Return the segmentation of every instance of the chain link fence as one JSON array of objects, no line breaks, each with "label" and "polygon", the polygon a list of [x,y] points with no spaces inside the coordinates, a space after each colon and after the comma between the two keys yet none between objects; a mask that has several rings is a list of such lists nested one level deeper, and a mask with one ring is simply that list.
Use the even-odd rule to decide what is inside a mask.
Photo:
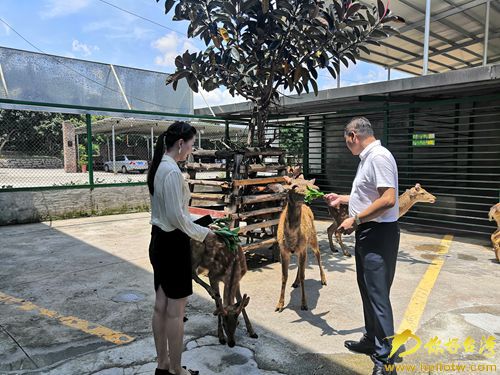
[{"label": "chain link fence", "polygon": [[[59,188],[83,186],[97,186],[121,184],[144,184],[158,136],[167,129],[169,125],[178,119],[152,120],[146,116],[127,117],[115,116],[105,116],[34,111],[30,110],[12,110],[2,109],[0,113],[0,189],[14,189]],[[198,119],[194,116],[188,120],[197,130],[196,149],[219,150],[240,148],[246,145],[248,134],[248,124],[246,120],[236,121]],[[304,154],[303,125],[300,121],[294,122],[281,122],[273,120],[266,131],[266,137],[270,146],[287,149],[287,160],[289,165],[300,165]],[[276,162],[270,157],[262,162]]]}]

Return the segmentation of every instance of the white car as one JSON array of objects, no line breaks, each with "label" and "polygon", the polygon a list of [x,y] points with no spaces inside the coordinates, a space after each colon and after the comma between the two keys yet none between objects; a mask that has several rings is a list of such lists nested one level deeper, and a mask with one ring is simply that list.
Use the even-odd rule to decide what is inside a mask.
[{"label": "white car", "polygon": [[[133,171],[137,171],[140,173],[144,173],[148,168],[148,161],[144,160],[140,160],[137,156],[133,155],[120,155],[115,158],[116,171],[120,171],[123,173],[127,173]],[[104,163],[104,171],[107,172],[113,171],[113,161],[108,161]]]}]

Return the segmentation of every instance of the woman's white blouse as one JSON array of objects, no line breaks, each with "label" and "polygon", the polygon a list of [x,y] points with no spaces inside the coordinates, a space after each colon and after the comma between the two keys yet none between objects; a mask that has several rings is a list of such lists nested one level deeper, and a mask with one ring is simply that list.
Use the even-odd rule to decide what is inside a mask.
[{"label": "woman's white blouse", "polygon": [[151,219],[150,224],[157,226],[164,231],[169,232],[178,229],[185,233],[192,239],[202,242],[210,230],[193,222],[188,210],[189,201],[191,196],[189,188],[175,160],[168,155],[164,155],[156,173],[154,181],[154,195],[150,195],[151,203]]}]

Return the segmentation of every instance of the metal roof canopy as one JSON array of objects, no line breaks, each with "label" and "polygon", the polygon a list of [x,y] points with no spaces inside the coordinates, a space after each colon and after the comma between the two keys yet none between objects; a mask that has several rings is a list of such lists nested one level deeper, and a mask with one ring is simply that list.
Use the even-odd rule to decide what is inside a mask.
[{"label": "metal roof canopy", "polygon": [[[114,127],[115,134],[123,134],[123,133],[144,135],[150,137],[152,132],[153,136],[158,136],[166,130],[175,120],[151,120],[139,118],[128,118],[111,117],[99,120],[92,123],[92,133],[97,134],[112,135]],[[202,134],[224,134],[225,130],[225,126],[223,122],[211,121],[209,122],[189,122]],[[244,134],[246,127],[245,125],[231,125],[229,129],[230,135],[234,135],[238,134],[240,136]],[[79,135],[83,135],[87,133],[86,126],[75,128],[75,134]]]},{"label": "metal roof canopy", "polygon": [[[321,90],[317,97],[312,93],[280,98],[280,107],[277,111],[280,116],[296,116],[317,115],[323,113],[330,113],[340,110],[369,106],[366,100],[375,100],[407,103],[417,101],[452,98],[481,95],[500,92],[500,64],[490,65],[483,67],[465,69],[430,75],[352,86],[335,89]],[[240,115],[251,115],[253,105],[249,102],[244,102],[212,107],[217,116]],[[211,113],[208,108],[195,109],[195,115],[205,115]]]},{"label": "metal roof canopy", "polygon": [[[361,60],[378,64],[390,69],[395,69],[417,75],[429,73],[438,73],[465,68],[475,67],[500,61],[500,0],[399,0],[390,2],[390,9],[395,14],[405,18],[406,24],[398,28],[400,35],[396,35],[380,41],[381,47],[369,45],[371,54],[361,53]],[[426,8],[430,9],[428,26],[428,48],[426,48]],[[367,5],[376,4],[376,0],[365,0],[360,2]],[[425,62],[428,58],[428,71],[425,73]]]},{"label": "metal roof canopy", "polygon": [[[82,114],[87,113],[116,116],[116,113],[106,111],[105,109],[124,110],[131,110],[177,114],[193,114],[193,93],[185,81],[180,81],[175,93],[171,86],[164,85],[168,74],[164,73],[89,61],[8,48],[0,47],[0,99],[8,99],[16,101],[47,103],[56,103],[54,107],[41,106],[22,104],[0,103],[0,108]],[[159,113],[154,115],[147,114],[141,115],[147,118],[163,119],[167,117]],[[83,109],[77,107],[92,107],[96,109]],[[123,113],[125,117],[130,115]]]}]

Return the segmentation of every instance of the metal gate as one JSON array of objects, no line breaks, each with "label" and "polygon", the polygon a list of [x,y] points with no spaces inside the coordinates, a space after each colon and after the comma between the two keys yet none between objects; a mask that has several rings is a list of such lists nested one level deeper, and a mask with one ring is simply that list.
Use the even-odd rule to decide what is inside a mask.
[{"label": "metal gate", "polygon": [[[406,225],[425,230],[453,232],[458,234],[488,236],[496,229],[495,224],[488,221],[488,212],[491,206],[498,203],[500,191],[500,95],[397,104],[382,102],[375,106],[315,116],[306,117],[305,133],[309,150],[306,154],[309,178],[316,177],[321,190],[348,194],[354,177],[359,159],[351,154],[345,144],[343,136],[344,125],[354,116],[366,116],[372,123],[376,136],[395,156],[399,170],[400,194],[418,182],[428,191],[438,197],[435,204],[417,203],[400,221]],[[318,218],[328,218],[328,212],[322,202],[316,202],[313,207]]]}]

